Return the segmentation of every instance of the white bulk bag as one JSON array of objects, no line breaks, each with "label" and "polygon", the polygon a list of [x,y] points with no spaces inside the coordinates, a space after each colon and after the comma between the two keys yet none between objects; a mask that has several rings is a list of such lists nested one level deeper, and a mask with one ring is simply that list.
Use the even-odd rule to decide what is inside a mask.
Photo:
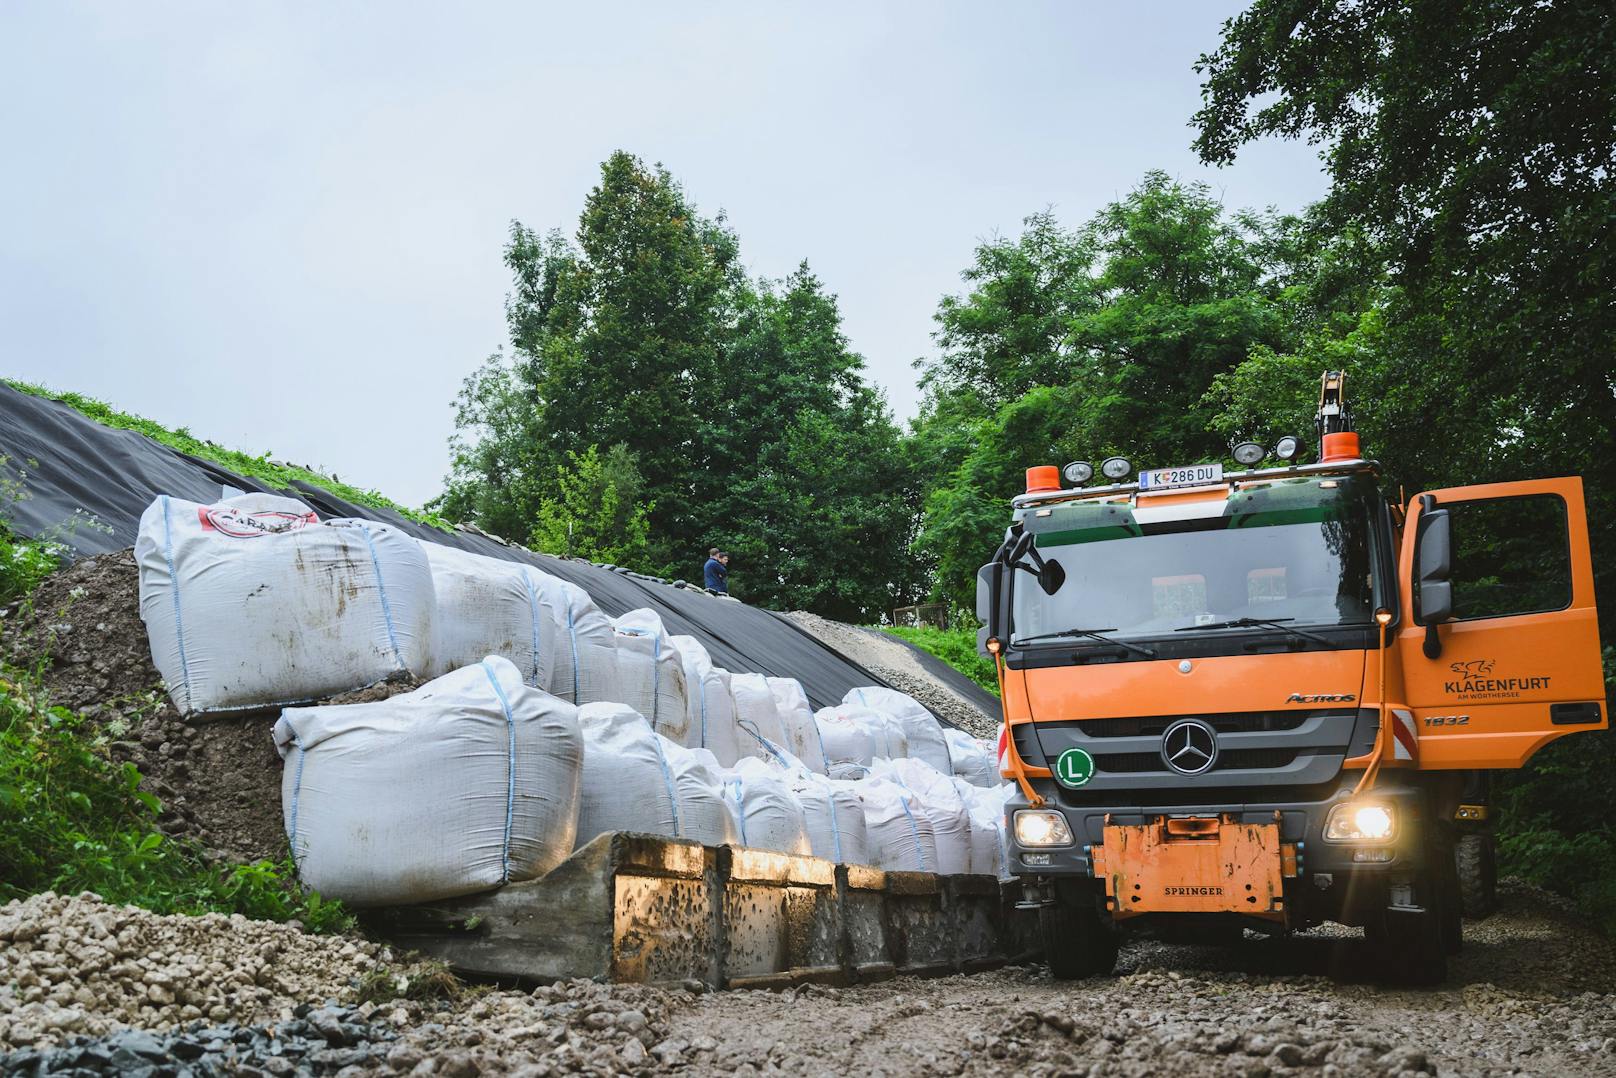
[{"label": "white bulk bag", "polygon": [[269,494],[244,494],[209,506],[160,495],[142,515],[136,542],[141,616],[146,625],[154,662],[181,714],[253,709],[312,700],[376,683],[396,674],[426,675],[430,661],[434,604],[432,578],[425,555],[413,539],[386,524],[339,518],[321,523],[302,502]]},{"label": "white bulk bag", "polygon": [[732,695],[735,705],[737,724],[741,731],[740,750],[743,757],[778,758],[780,752],[791,752],[791,743],[767,679],[764,675],[751,673],[732,673],[730,680]]},{"label": "white bulk bag", "polygon": [[722,773],[724,795],[736,820],[740,845],[802,856],[813,855],[802,808],[784,775],[759,759],[748,757]]},{"label": "white bulk bag", "polygon": [[1009,867],[1009,852],[1005,823],[1005,805],[1015,789],[1013,784],[1002,784],[991,787],[981,787],[956,777],[954,782],[969,810],[971,829],[971,872],[978,874],[994,874],[1003,879],[1011,878]]},{"label": "white bulk bag", "polygon": [[414,903],[453,897],[544,875],[573,851],[583,746],[575,707],[523,683],[521,672],[508,660],[493,656],[388,700],[354,705],[286,709],[273,727],[274,742],[283,759],[282,792],[284,823],[299,876],[305,886],[355,906]]},{"label": "white bulk bag", "polygon": [[713,754],[705,749],[687,749],[662,738],[662,749],[672,774],[679,805],[679,837],[698,841],[710,846],[739,844],[738,824],[723,794],[721,768]]},{"label": "white bulk bag", "polygon": [[953,783],[952,777],[939,772],[923,760],[907,758],[877,762],[873,768],[874,774],[888,779],[916,794],[926,815],[932,823],[937,851],[937,872],[944,874],[971,873],[971,833],[968,807]]},{"label": "white bulk bag", "polygon": [[868,846],[863,804],[853,783],[833,780],[810,773],[796,777],[791,784],[804,813],[805,823],[814,856],[846,864],[873,864]]},{"label": "white bulk bag", "polygon": [[980,787],[998,786],[1001,781],[996,760],[988,743],[973,737],[962,730],[951,728],[944,731],[952,765],[952,774]]},{"label": "white bulk bag", "polygon": [[908,753],[908,743],[903,724],[898,718],[884,711],[853,705],[842,704],[842,708],[863,728],[870,734],[873,759],[893,759],[906,757]]},{"label": "white bulk bag", "polygon": [[618,691],[612,699],[629,705],[650,720],[657,731],[677,743],[685,745],[688,734],[688,716],[683,663],[678,651],[672,644],[659,616],[651,609],[643,608],[627,612],[613,621],[617,662]]},{"label": "white bulk bag", "polygon": [[584,752],[576,845],[580,848],[600,834],[609,831],[627,831],[674,837],[679,835],[678,795],[662,743],[644,716],[626,704],[599,702],[581,706],[578,715],[584,742]]},{"label": "white bulk bag", "polygon": [[929,711],[907,694],[889,688],[864,687],[851,689],[846,695],[843,702],[884,711],[892,715],[902,723],[907,741],[909,757],[924,760],[944,775],[952,774],[952,766],[941,726]]},{"label": "white bulk bag", "polygon": [[741,757],[740,734],[737,725],[729,671],[714,667],[704,646],[696,638],[689,636],[673,636],[669,639],[679,653],[684,668],[688,722],[685,746],[693,748],[704,748],[711,752],[723,768],[733,766]]},{"label": "white bulk bag", "polygon": [[857,713],[863,710],[842,705],[820,709],[814,716],[826,762],[826,772],[831,778],[852,779],[863,777],[873,761],[875,740],[870,729],[858,720]]},{"label": "white bulk bag", "polygon": [[617,689],[617,665],[615,641],[611,622],[595,605],[583,588],[549,574],[535,573],[533,579],[538,591],[541,609],[548,617],[554,641],[546,647],[549,671],[544,687],[556,696],[576,704],[612,701]]},{"label": "white bulk bag", "polygon": [[787,738],[787,748],[812,771],[823,774],[827,770],[824,749],[814,717],[814,713],[800,682],[795,679],[768,677],[766,681],[773,695]]},{"label": "white bulk bag", "polygon": [[536,571],[520,563],[478,555],[430,541],[420,541],[432,573],[436,607],[431,667],[434,677],[475,663],[488,654],[499,655],[513,661],[529,684],[545,688],[549,677],[549,651],[555,635],[552,616],[541,609]]},{"label": "white bulk bag", "polygon": [[932,823],[917,795],[886,779],[872,776],[858,781],[854,785],[864,808],[868,850],[877,866],[888,871],[913,871],[936,872],[938,868],[938,852]]}]

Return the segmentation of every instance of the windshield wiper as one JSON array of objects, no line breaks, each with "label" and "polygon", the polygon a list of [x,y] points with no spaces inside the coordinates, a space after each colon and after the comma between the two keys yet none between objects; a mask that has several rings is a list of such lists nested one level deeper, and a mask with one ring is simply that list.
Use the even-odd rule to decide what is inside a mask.
[{"label": "windshield wiper", "polygon": [[1074,628],[1056,632],[1041,634],[1012,641],[1012,647],[1034,642],[1076,636],[1089,638],[1109,644],[1113,644],[1149,658],[1155,658],[1156,654],[1153,650],[1121,640],[1112,640],[1104,634],[1120,631],[1115,628],[1081,629]]},{"label": "windshield wiper", "polygon": [[1296,620],[1292,618],[1267,619],[1243,617],[1223,621],[1179,627],[1174,632],[1236,628],[1261,627],[1274,629],[1285,632],[1326,645],[1332,644],[1329,640],[1317,634],[1284,623]]}]

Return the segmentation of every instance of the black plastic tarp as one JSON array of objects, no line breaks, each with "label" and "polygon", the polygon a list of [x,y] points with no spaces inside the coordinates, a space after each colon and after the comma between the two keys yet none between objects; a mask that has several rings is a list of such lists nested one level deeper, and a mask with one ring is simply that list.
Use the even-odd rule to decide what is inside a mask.
[{"label": "black plastic tarp", "polygon": [[659,613],[670,634],[695,636],[705,644],[716,665],[734,671],[798,678],[815,708],[835,704],[853,687],[887,683],[823,644],[781,614],[586,562],[537,554],[464,529],[446,533],[387,511],[356,505],[316,487],[298,482],[293,490],[279,490],[158,443],[136,432],[105,427],[63,404],[25,394],[0,383],[0,450],[12,481],[21,476],[22,498],[4,509],[15,528],[25,536],[55,538],[81,557],[118,551],[134,544],[140,515],[160,493],[200,502],[218,501],[224,485],[246,491],[274,491],[302,499],[323,518],[354,517],[385,522],[416,537],[497,558],[525,562],[584,588],[603,611],[612,617],[646,606]]}]

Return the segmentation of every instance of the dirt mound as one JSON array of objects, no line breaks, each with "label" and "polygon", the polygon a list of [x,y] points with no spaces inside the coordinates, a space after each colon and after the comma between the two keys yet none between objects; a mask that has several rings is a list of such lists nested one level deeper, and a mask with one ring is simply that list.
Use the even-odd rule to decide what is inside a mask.
[{"label": "dirt mound", "polygon": [[[194,839],[226,860],[280,859],[287,851],[280,803],[281,763],[270,735],[278,710],[252,715],[188,722],[177,716],[152,660],[144,622],[140,619],[138,570],[131,549],[78,561],[45,579],[28,602],[11,605],[0,622],[0,654],[11,665],[37,670],[53,704],[85,712],[109,738],[109,753],[115,761],[133,763],[145,777],[142,786],[164,803],[159,825],[169,835]],[[333,697],[331,703],[355,703],[381,699],[415,687],[408,681],[374,686]]]},{"label": "dirt mound", "polygon": [[803,611],[788,614],[799,626],[831,648],[885,680],[893,687],[913,697],[937,716],[979,738],[996,738],[1001,720],[997,713],[988,713],[929,673],[905,644],[883,633],[834,621]]}]

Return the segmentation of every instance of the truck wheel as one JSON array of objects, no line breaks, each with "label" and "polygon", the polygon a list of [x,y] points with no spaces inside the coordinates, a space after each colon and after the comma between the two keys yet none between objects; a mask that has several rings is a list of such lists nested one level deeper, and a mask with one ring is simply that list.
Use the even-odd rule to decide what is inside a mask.
[{"label": "truck wheel", "polygon": [[1118,950],[1117,936],[1087,904],[1077,905],[1063,900],[1040,908],[1039,914],[1042,939],[1047,961],[1055,980],[1071,980],[1111,973],[1115,966]]},{"label": "truck wheel", "polygon": [[1496,883],[1497,879],[1495,841],[1492,833],[1475,831],[1462,834],[1456,840],[1454,850],[1460,905],[1464,918],[1483,919],[1496,911]]}]

